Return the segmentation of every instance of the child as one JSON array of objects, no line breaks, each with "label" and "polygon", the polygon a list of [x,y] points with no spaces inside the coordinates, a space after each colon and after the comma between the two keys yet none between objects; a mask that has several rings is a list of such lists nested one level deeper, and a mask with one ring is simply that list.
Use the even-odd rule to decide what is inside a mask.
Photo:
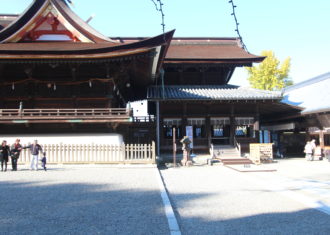
[{"label": "child", "polygon": [[41,160],[43,169],[46,171],[47,171],[46,166],[47,161],[46,156],[46,151],[45,153],[44,151],[43,156]]}]

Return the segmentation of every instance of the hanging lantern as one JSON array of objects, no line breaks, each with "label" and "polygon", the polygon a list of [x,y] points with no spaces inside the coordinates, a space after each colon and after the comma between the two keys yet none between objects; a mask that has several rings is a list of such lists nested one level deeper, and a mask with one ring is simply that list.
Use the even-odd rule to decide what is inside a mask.
[{"label": "hanging lantern", "polygon": [[56,91],[56,87],[57,89],[55,82],[53,87],[54,91]]},{"label": "hanging lantern", "polygon": [[90,89],[92,86],[92,82],[93,81],[89,80],[89,85]]},{"label": "hanging lantern", "polygon": [[50,83],[48,83],[47,86],[47,88],[51,88],[52,84]]},{"label": "hanging lantern", "polygon": [[15,85],[16,84],[12,83],[12,90],[15,90]]}]

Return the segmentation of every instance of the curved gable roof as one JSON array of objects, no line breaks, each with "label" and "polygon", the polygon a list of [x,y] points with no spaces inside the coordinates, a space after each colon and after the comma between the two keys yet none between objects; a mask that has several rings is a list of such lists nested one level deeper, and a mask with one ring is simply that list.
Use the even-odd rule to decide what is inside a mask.
[{"label": "curved gable roof", "polygon": [[39,16],[42,16],[49,6],[53,6],[69,25],[69,30],[76,31],[89,40],[89,42],[99,43],[104,42],[110,42],[115,43],[114,41],[103,35],[92,28],[89,24],[84,21],[72,11],[66,3],[62,0],[35,0],[20,16],[9,25],[0,31],[0,43],[13,42],[17,42],[20,38],[16,36],[23,34],[22,32],[31,30],[31,28]]}]

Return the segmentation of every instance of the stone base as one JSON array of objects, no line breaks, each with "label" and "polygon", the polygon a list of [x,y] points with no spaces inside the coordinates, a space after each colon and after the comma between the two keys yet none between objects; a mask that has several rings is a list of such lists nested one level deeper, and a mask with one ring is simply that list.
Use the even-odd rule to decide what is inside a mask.
[{"label": "stone base", "polygon": [[193,164],[191,160],[189,160],[183,159],[182,161],[181,159],[181,164],[184,166],[192,166]]}]

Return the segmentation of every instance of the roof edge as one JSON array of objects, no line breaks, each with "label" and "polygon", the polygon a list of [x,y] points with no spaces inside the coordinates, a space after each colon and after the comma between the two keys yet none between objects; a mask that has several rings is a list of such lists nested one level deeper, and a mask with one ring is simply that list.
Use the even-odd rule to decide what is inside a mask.
[{"label": "roof edge", "polygon": [[284,87],[284,92],[288,92],[292,90],[298,89],[312,84],[320,82],[325,80],[330,79],[330,72],[328,72],[317,76],[304,81],[298,83],[285,88]]}]

